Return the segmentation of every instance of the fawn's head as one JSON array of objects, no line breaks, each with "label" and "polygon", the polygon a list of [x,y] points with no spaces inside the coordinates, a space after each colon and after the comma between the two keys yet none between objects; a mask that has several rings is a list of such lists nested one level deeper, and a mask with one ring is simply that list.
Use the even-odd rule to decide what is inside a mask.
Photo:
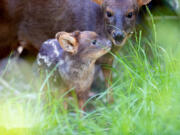
[{"label": "fawn's head", "polygon": [[107,33],[109,37],[112,41],[114,45],[122,45],[130,33],[132,33],[132,31],[134,27],[136,18],[138,11],[139,8],[144,5],[148,4],[151,0],[91,0],[93,1],[100,5],[102,9],[104,14],[105,28]]},{"label": "fawn's head", "polygon": [[111,43],[109,40],[102,38],[97,34],[94,32],[89,31],[85,31],[81,32],[78,31],[71,33],[64,32],[60,32],[56,34],[56,38],[59,42],[64,51],[65,51],[71,54],[72,55],[76,55],[80,57],[81,58],[87,58],[93,60],[95,60],[99,58],[105,54],[109,51],[110,51],[111,47]]}]

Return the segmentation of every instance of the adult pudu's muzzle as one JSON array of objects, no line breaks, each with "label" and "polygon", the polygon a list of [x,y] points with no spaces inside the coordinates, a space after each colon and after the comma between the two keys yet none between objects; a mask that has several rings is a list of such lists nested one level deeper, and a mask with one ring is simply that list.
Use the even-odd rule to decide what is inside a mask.
[{"label": "adult pudu's muzzle", "polygon": [[117,44],[117,45],[122,43],[125,38],[125,36],[124,32],[123,32],[119,30],[115,31],[113,31],[112,34],[113,39],[115,40],[115,44]]},{"label": "adult pudu's muzzle", "polygon": [[123,45],[125,42],[127,38],[127,34],[123,31],[119,30],[115,30],[111,32],[111,40],[113,44],[114,45],[119,46],[123,46]]}]

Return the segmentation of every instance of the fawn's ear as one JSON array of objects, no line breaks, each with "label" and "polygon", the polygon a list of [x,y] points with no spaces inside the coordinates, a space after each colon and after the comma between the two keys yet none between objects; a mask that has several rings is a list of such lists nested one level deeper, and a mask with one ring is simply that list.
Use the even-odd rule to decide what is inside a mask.
[{"label": "fawn's ear", "polygon": [[139,6],[140,7],[144,5],[146,5],[152,1],[150,0],[137,0],[137,2]]},{"label": "fawn's ear", "polygon": [[56,34],[56,38],[59,42],[63,50],[70,53],[75,54],[77,53],[78,49],[78,43],[76,37],[71,33],[64,32],[60,32]]},{"label": "fawn's ear", "polygon": [[91,0],[93,1],[97,4],[101,6],[103,4],[104,0]]}]

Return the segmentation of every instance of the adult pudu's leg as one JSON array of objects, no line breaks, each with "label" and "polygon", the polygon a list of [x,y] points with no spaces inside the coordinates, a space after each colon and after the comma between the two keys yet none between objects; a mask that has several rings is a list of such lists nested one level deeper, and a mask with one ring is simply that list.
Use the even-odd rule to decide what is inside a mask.
[{"label": "adult pudu's leg", "polygon": [[107,69],[106,67],[102,66],[103,74],[104,74],[106,87],[108,88],[107,99],[108,103],[113,103],[114,101],[113,94],[113,90],[114,89],[110,88],[112,84],[112,73],[111,69]]},{"label": "adult pudu's leg", "polygon": [[99,95],[97,94],[102,92],[106,89],[105,82],[103,72],[101,66],[102,65],[96,64],[95,67],[95,72],[93,82],[91,86],[91,89],[89,93],[89,98]]},{"label": "adult pudu's leg", "polygon": [[106,55],[99,60],[99,61],[101,64],[101,66],[103,73],[105,81],[106,87],[109,89],[107,95],[107,99],[108,103],[113,103],[114,101],[112,88],[110,88],[112,84],[112,70],[111,70],[113,63],[113,59],[114,59],[112,55],[110,54],[108,54]]}]

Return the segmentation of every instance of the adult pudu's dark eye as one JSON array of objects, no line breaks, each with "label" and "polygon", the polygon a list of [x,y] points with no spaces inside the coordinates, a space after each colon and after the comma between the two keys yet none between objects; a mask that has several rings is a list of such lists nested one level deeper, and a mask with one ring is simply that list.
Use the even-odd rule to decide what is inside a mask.
[{"label": "adult pudu's dark eye", "polygon": [[135,12],[130,12],[125,16],[129,19],[131,19],[133,17],[134,13]]},{"label": "adult pudu's dark eye", "polygon": [[108,16],[109,18],[113,16],[113,15],[110,11],[106,11],[107,18]]}]

